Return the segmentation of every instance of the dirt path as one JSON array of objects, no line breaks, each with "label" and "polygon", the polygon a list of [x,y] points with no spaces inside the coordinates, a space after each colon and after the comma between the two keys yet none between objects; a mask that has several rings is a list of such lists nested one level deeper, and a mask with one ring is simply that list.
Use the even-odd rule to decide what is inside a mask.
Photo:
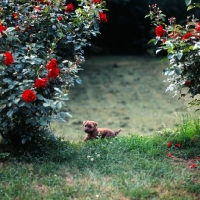
[{"label": "dirt path", "polygon": [[[165,128],[173,128],[175,123],[179,122],[181,115],[186,111],[187,103],[186,99],[177,100],[177,98],[172,99],[173,93],[165,92],[167,85],[167,83],[162,82],[166,77],[162,75],[162,70],[168,66],[167,63],[161,64],[160,59],[148,57],[118,56],[107,57],[90,57],[86,58],[86,62],[83,66],[83,70],[79,74],[84,84],[80,85],[76,84],[71,90],[69,94],[70,99],[68,102],[68,111],[74,116],[67,123],[59,124],[56,123],[52,124],[52,128],[57,135],[64,135],[66,139],[73,140],[78,140],[83,138],[85,134],[82,130],[82,122],[87,119],[97,121],[100,127],[108,127],[116,130],[120,128],[122,129],[120,135],[125,135],[129,133],[146,134],[150,134]],[[177,113],[179,117],[176,116]]]}]

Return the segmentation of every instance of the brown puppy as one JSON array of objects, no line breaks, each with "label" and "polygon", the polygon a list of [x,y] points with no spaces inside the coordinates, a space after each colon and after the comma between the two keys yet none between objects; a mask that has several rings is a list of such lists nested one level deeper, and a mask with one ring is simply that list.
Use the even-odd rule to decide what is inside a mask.
[{"label": "brown puppy", "polygon": [[97,128],[97,122],[93,121],[90,121],[88,120],[83,122],[84,132],[88,133],[87,134],[87,135],[84,139],[84,141],[88,140],[97,139],[98,137],[99,136],[103,138],[111,138],[116,136],[121,130],[115,131],[112,130],[108,128]]}]

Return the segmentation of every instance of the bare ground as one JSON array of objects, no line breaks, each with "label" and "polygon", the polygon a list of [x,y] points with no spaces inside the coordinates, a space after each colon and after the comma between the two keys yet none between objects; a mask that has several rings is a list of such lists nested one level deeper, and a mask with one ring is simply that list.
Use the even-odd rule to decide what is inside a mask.
[{"label": "bare ground", "polygon": [[160,62],[161,58],[125,56],[107,56],[101,57],[95,56],[97,57],[87,57],[84,65],[82,66],[84,70],[78,73],[84,84],[79,85],[77,84],[70,89],[68,105],[67,109],[73,117],[65,123],[54,123],[51,125],[53,130],[56,135],[63,136],[69,140],[82,140],[85,135],[82,129],[82,122],[87,119],[97,121],[99,127],[108,127],[115,130],[122,129],[120,135],[122,136],[131,133],[144,135],[145,134],[151,134],[157,131],[167,128],[173,128],[177,122],[180,122],[180,116],[187,112],[188,100],[185,99],[172,98],[173,93],[165,92],[168,83],[164,83],[163,80],[167,77],[162,74],[163,69],[168,67],[168,62],[164,64]]}]

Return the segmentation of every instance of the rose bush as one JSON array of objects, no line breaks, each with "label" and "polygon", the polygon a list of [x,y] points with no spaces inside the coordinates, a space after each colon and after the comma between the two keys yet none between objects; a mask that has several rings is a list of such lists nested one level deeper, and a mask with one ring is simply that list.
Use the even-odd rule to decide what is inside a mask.
[{"label": "rose bush", "polygon": [[[162,50],[167,51],[167,57],[163,59],[163,61],[168,60],[170,67],[164,70],[162,73],[168,77],[166,81],[171,83],[167,88],[167,91],[174,91],[174,96],[179,94],[181,96],[185,96],[186,94],[190,94],[192,98],[197,97],[196,95],[200,94],[200,23],[197,18],[193,15],[192,17],[187,17],[186,25],[182,26],[182,25],[176,23],[176,17],[170,17],[167,24],[165,20],[166,16],[162,12],[157,6],[158,5],[154,4],[149,6],[150,10],[149,14],[145,16],[150,18],[153,25],[156,26],[155,31],[156,38],[150,40],[149,43],[153,43],[158,46],[156,53]],[[188,10],[199,7],[200,9],[200,3],[196,3],[192,4],[192,0],[185,0]],[[200,105],[200,100],[196,98],[195,100],[191,100],[190,105]],[[186,92],[182,89],[186,88]]]},{"label": "rose bush", "polygon": [[68,98],[69,87],[74,85],[74,82],[81,83],[81,80],[77,74],[81,68],[81,64],[84,60],[84,47],[90,44],[91,36],[97,36],[99,33],[99,23],[108,21],[104,12],[105,2],[101,0],[80,0],[77,9],[70,1],[60,0],[33,0],[29,1],[21,0],[16,1],[12,0],[2,0],[0,3],[0,58],[1,62],[0,67],[0,133],[5,142],[20,142],[23,144],[30,141],[34,141],[39,137],[47,137],[52,133],[49,126],[52,119],[63,123],[70,114],[61,110],[62,106],[66,106],[66,102]]}]

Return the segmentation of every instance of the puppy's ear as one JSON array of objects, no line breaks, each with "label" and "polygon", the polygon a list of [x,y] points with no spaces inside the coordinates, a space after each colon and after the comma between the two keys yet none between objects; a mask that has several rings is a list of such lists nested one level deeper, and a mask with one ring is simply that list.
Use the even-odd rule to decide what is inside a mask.
[{"label": "puppy's ear", "polygon": [[94,126],[97,126],[99,124],[97,122],[93,122]]},{"label": "puppy's ear", "polygon": [[83,122],[83,127],[87,121],[87,120]]}]

